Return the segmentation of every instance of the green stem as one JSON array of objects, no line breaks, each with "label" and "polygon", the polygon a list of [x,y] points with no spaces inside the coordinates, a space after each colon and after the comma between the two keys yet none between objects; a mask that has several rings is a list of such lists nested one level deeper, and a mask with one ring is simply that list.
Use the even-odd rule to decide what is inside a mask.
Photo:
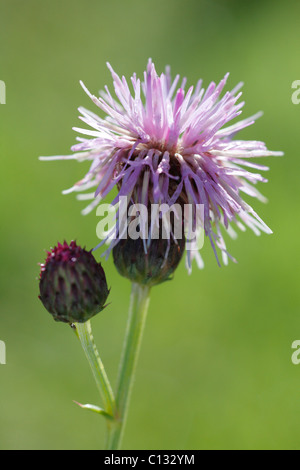
[{"label": "green stem", "polygon": [[76,323],[76,330],[82,346],[91,368],[99,391],[105,406],[105,412],[112,416],[114,415],[115,411],[115,400],[113,392],[109,381],[102,362],[95,344],[92,332],[90,320],[85,323]]},{"label": "green stem", "polygon": [[128,322],[119,372],[116,399],[116,408],[113,422],[108,423],[109,428],[109,432],[107,449],[112,450],[116,450],[120,448],[128,411],[129,402],[137,364],[140,347],[148,309],[150,288],[133,283],[131,297]]}]

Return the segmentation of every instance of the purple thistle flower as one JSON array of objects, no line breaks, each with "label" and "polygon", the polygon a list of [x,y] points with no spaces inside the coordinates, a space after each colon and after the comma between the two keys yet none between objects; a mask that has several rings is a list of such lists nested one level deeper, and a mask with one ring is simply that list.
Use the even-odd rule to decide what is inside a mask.
[{"label": "purple thistle flower", "polygon": [[[244,102],[237,103],[241,95],[239,91],[244,83],[240,83],[231,91],[221,95],[229,74],[217,85],[213,81],[206,90],[202,86],[202,80],[185,92],[186,78],[178,87],[180,76],[171,81],[170,69],[158,76],[153,63],[150,59],[142,82],[135,74],[131,77],[132,91],[124,77],[120,78],[108,63],[112,75],[116,98],[112,97],[106,86],[98,98],[89,92],[81,81],[82,86],[91,99],[107,116],[103,119],[80,106],[80,119],[92,129],[73,128],[89,138],[77,137],[78,143],[72,147],[73,156],[41,157],[48,160],[63,159],[87,160],[92,162],[90,169],[84,178],[64,193],[78,192],[96,188],[96,192],[78,195],[79,200],[93,200],[82,213],[88,214],[116,186],[119,192],[112,204],[117,204],[122,196],[128,196],[128,201],[145,204],[192,204],[193,208],[198,204],[204,205],[204,220],[198,218],[193,210],[193,226],[204,230],[212,245],[217,258],[216,246],[221,250],[223,261],[227,265],[229,255],[221,231],[222,227],[233,238],[237,235],[230,223],[234,223],[242,231],[247,225],[257,236],[261,232],[272,233],[270,229],[242,198],[243,193],[265,202],[265,199],[255,187],[258,182],[268,181],[260,174],[249,170],[267,171],[267,167],[250,161],[255,157],[282,156],[282,152],[268,151],[264,142],[255,141],[233,140],[236,133],[254,123],[261,113],[227,126],[229,122],[241,114]],[[187,263],[189,268],[194,257],[199,267],[204,266],[199,251],[189,250],[187,256]],[[108,252],[118,243],[117,239],[112,242]]]}]

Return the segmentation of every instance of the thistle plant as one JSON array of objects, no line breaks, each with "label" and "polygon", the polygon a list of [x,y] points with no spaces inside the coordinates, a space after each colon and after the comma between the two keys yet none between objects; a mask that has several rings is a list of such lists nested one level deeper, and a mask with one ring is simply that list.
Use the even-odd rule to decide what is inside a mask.
[{"label": "thistle plant", "polygon": [[[108,63],[113,79],[115,97],[106,86],[98,98],[90,93],[81,81],[82,86],[93,102],[106,115],[102,117],[81,107],[80,118],[90,129],[75,128],[83,137],[77,137],[78,143],[72,147],[73,154],[68,156],[40,157],[44,160],[73,160],[91,162],[90,169],[82,179],[64,193],[76,192],[79,200],[91,200],[82,214],[90,213],[115,187],[118,193],[111,204],[117,209],[114,228],[96,248],[107,242],[109,246],[103,254],[109,256],[111,252],[118,272],[133,283],[128,324],[119,371],[116,393],[113,393],[92,337],[90,322],[91,301],[84,299],[79,308],[73,297],[74,293],[80,298],[81,285],[84,293],[86,284],[76,279],[76,289],[72,288],[72,271],[68,265],[73,259],[67,256],[64,274],[48,274],[51,257],[47,261],[41,277],[41,290],[47,294],[47,300],[41,295],[44,306],[59,320],[73,322],[74,316],[76,330],[90,363],[103,400],[104,408],[88,405],[80,405],[103,415],[108,423],[107,449],[120,449],[128,407],[149,301],[150,289],[156,285],[171,279],[185,251],[187,270],[191,272],[193,259],[201,269],[204,264],[198,248],[199,237],[204,233],[211,244],[219,265],[219,252],[225,265],[229,258],[234,259],[228,252],[223,234],[227,233],[232,239],[238,235],[233,227],[243,231],[248,227],[256,234],[272,232],[242,196],[246,195],[261,201],[266,201],[256,187],[257,183],[267,181],[260,173],[269,169],[252,159],[270,156],[281,156],[282,152],[269,151],[263,141],[235,139],[236,134],[256,121],[262,113],[230,123],[241,114],[245,102],[240,102],[242,82],[222,95],[229,74],[217,85],[213,82],[204,90],[201,79],[195,87],[186,88],[186,80],[177,76],[172,81],[169,67],[162,75],[157,74],[154,65],[150,59],[142,81],[134,74],[131,78],[131,88],[124,77],[120,78]],[[108,292],[104,277],[96,270],[86,271],[95,292],[87,297],[101,299],[96,308],[102,309]],[[125,196],[129,220],[139,226],[140,237],[131,238],[121,222],[120,202]],[[174,208],[174,219],[168,222],[168,237],[163,236],[168,208]],[[146,209],[146,218],[139,218],[141,205]],[[158,206],[158,217],[153,218],[152,206]],[[78,317],[81,307],[88,310]],[[97,287],[104,290],[98,298]],[[174,222],[182,229],[179,235]],[[62,300],[61,289],[68,298]],[[159,235],[154,237],[155,228]],[[63,289],[65,284],[71,288]]]}]

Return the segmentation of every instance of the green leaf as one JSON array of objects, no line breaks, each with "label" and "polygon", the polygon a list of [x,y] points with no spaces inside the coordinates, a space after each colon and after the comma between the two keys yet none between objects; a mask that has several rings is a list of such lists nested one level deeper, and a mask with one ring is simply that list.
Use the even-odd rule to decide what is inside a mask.
[{"label": "green leaf", "polygon": [[108,413],[103,409],[97,406],[89,404],[82,404],[76,401],[73,402],[78,405],[80,408],[88,410],[101,415],[105,417],[107,419],[112,420],[114,419],[113,416]]}]

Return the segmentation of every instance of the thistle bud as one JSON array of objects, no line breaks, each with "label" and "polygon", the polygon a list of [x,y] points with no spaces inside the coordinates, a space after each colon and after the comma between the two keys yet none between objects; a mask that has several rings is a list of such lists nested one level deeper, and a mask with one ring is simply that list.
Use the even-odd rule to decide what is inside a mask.
[{"label": "thistle bud", "polygon": [[91,253],[82,248],[72,241],[69,246],[66,242],[59,244],[49,252],[45,263],[41,265],[40,282],[40,299],[47,310],[53,316],[54,320],[66,323],[84,323],[103,309],[109,293],[104,270]]},{"label": "thistle bud", "polygon": [[176,242],[172,239],[155,239],[151,241],[149,248],[145,251],[144,241],[140,238],[136,240],[128,238],[119,241],[113,250],[113,256],[115,265],[119,273],[133,282],[151,287],[171,279],[182,257],[185,246],[185,239],[183,238]]}]

